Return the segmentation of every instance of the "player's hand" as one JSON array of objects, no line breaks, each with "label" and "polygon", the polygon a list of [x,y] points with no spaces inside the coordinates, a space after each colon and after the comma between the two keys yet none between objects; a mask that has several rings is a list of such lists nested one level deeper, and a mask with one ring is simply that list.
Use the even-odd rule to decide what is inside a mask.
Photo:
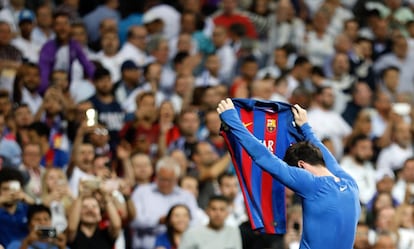
[{"label": "player's hand", "polygon": [[221,100],[218,106],[217,111],[220,114],[228,110],[233,109],[234,109],[234,105],[231,99],[229,98],[228,98],[224,100]]},{"label": "player's hand", "polygon": [[308,122],[307,113],[308,112],[297,104],[295,104],[292,108],[293,116],[294,114],[295,123],[300,127],[307,122]]}]

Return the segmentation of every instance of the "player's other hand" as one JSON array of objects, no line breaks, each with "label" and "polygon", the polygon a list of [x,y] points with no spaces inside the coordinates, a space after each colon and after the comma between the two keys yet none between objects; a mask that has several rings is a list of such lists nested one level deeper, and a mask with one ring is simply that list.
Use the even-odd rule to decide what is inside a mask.
[{"label": "player's other hand", "polygon": [[292,108],[293,116],[294,114],[295,123],[300,127],[308,121],[307,115],[307,111],[301,107],[297,104],[295,104]]},{"label": "player's other hand", "polygon": [[229,98],[228,98],[224,100],[221,100],[217,108],[217,112],[220,114],[226,111],[227,110],[234,109],[234,105],[231,99]]}]

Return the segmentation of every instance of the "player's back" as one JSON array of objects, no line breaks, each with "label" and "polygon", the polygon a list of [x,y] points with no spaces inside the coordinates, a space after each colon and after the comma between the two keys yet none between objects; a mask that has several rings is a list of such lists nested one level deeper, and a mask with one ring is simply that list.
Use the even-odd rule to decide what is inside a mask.
[{"label": "player's back", "polygon": [[358,189],[355,181],[345,174],[338,183],[335,181],[334,177],[330,176],[316,177],[317,191],[310,196],[303,198],[303,215],[304,223],[302,239],[300,248],[323,249],[352,249],[356,230],[356,226],[360,213],[360,207],[358,195]]}]

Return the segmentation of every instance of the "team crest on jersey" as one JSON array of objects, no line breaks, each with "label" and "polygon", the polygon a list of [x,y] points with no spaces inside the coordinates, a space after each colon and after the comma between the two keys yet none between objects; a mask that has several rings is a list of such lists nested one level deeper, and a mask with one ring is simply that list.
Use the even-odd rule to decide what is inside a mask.
[{"label": "team crest on jersey", "polygon": [[274,119],[269,119],[268,118],[266,127],[268,132],[274,132],[276,129],[276,120]]}]

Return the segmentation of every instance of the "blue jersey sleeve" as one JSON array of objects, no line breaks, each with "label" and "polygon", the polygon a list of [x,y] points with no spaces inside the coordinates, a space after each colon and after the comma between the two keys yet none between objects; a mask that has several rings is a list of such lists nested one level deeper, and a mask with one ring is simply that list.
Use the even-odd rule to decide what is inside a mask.
[{"label": "blue jersey sleeve", "polygon": [[339,165],[336,159],[324,145],[316,136],[312,130],[311,126],[307,123],[306,123],[301,126],[301,130],[305,137],[305,140],[308,141],[316,146],[321,150],[325,164],[329,171],[330,171],[335,175],[345,173],[345,172]]},{"label": "blue jersey sleeve", "polygon": [[272,153],[255,137],[244,127],[235,109],[224,111],[220,116],[221,120],[231,129],[227,132],[231,132],[257,165],[264,170],[272,175],[276,179],[294,191],[302,197],[310,196],[315,190],[315,177],[310,173],[297,167],[290,166]]}]

